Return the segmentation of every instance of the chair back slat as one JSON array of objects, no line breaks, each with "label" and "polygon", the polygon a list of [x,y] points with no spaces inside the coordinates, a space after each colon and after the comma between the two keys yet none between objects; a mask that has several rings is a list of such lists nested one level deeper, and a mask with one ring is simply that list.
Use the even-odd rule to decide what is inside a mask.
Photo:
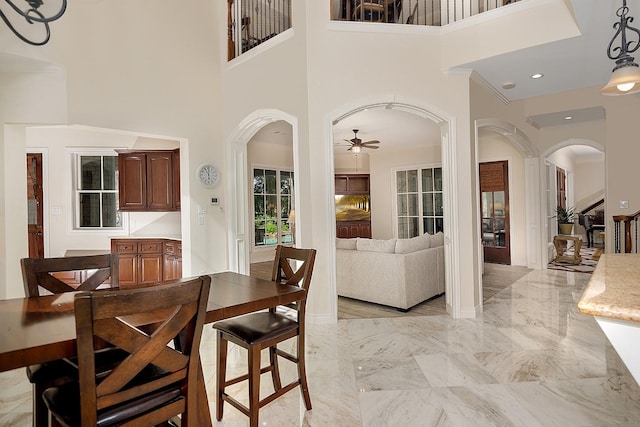
[{"label": "chair back slat", "polygon": [[285,284],[296,285],[308,290],[310,284],[316,253],[316,249],[305,249],[295,248],[278,245],[276,248],[276,252],[272,274],[272,281]]},{"label": "chair back slat", "polygon": [[[96,425],[98,411],[126,402],[135,404],[135,400],[153,392],[162,392],[168,386],[174,385],[173,389],[186,391],[186,400],[195,398],[199,357],[199,345],[206,312],[206,308],[211,278],[207,275],[192,279],[180,279],[174,282],[143,288],[96,292],[84,292],[75,296],[75,304],[77,339],[80,376],[80,389],[83,425]],[[96,350],[103,347],[106,342],[125,351],[130,354],[108,373],[97,380],[93,355]],[[186,411],[186,403],[176,406],[178,413]],[[175,339],[180,340],[180,349],[172,348]],[[167,409],[154,408],[161,412]]]},{"label": "chair back slat", "polygon": [[[299,286],[306,290],[308,294],[316,255],[316,249],[307,249],[295,248],[279,245],[276,248],[275,260],[273,264],[272,277],[272,281],[283,284]],[[299,311],[299,321],[304,322],[304,315],[306,304],[306,298],[286,306]],[[270,311],[275,311],[275,309],[270,309]]]},{"label": "chair back slat", "polygon": [[[118,254],[110,254],[52,258],[25,258],[21,260],[21,264],[25,294],[28,297],[41,296],[43,289],[53,294],[81,290],[88,291],[96,289],[110,279],[109,288],[119,288],[119,261]],[[76,287],[75,287],[52,275],[56,273],[89,271],[97,270]]]}]

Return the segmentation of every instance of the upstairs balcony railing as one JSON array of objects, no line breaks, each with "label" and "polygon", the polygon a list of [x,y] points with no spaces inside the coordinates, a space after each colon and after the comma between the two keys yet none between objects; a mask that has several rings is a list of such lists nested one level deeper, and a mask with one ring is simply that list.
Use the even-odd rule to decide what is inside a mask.
[{"label": "upstairs balcony railing", "polygon": [[[495,9],[522,0],[328,0],[332,21],[370,22],[411,25],[440,26],[455,22],[465,18]],[[228,0],[228,59],[231,60],[290,28],[292,0]]]},{"label": "upstairs balcony railing", "polygon": [[501,7],[520,0],[332,0],[332,20],[345,21],[374,22],[415,25],[440,26],[452,23],[468,17]]},{"label": "upstairs balcony railing", "polygon": [[227,0],[228,4],[228,61],[236,57],[284,31],[291,28],[291,0]]}]

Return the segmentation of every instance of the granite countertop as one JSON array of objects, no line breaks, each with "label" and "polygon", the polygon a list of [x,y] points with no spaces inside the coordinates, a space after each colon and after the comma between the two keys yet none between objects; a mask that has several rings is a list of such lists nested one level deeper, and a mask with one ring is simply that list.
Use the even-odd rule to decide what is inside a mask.
[{"label": "granite countertop", "polygon": [[596,316],[628,321],[640,322],[640,254],[602,254],[596,267],[578,304],[579,312]]}]

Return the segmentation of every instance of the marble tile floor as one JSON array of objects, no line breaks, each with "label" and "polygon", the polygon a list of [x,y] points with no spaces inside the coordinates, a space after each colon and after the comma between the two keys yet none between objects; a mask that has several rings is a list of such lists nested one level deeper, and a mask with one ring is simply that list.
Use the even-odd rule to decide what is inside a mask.
[{"label": "marble tile floor", "polygon": [[[313,409],[305,412],[299,391],[295,390],[261,409],[260,426],[404,426],[519,426],[603,427],[640,425],[640,390],[592,317],[579,313],[576,304],[590,275],[552,270],[533,270],[486,301],[483,314],[475,319],[453,319],[447,315],[416,316],[370,319],[343,319],[332,325],[309,325],[307,337],[307,365]],[[0,373],[0,426],[30,426],[31,391],[23,370]],[[201,350],[211,407],[214,411],[215,337],[211,327],[207,325]],[[223,422],[213,421],[216,426],[247,426],[246,417],[226,404]],[[244,370],[245,351],[235,347],[230,354],[229,374]],[[246,386],[238,383],[229,391],[246,402]],[[285,361],[282,368],[285,378],[293,378],[294,368]],[[262,395],[272,390],[268,375],[263,375]]]}]

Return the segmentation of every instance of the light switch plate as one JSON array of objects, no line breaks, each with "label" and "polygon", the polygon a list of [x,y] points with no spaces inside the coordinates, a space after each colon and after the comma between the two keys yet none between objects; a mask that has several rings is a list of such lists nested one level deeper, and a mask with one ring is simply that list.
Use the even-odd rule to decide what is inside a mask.
[{"label": "light switch plate", "polygon": [[628,201],[626,200],[624,200],[619,202],[619,207],[622,209],[628,209]]}]

